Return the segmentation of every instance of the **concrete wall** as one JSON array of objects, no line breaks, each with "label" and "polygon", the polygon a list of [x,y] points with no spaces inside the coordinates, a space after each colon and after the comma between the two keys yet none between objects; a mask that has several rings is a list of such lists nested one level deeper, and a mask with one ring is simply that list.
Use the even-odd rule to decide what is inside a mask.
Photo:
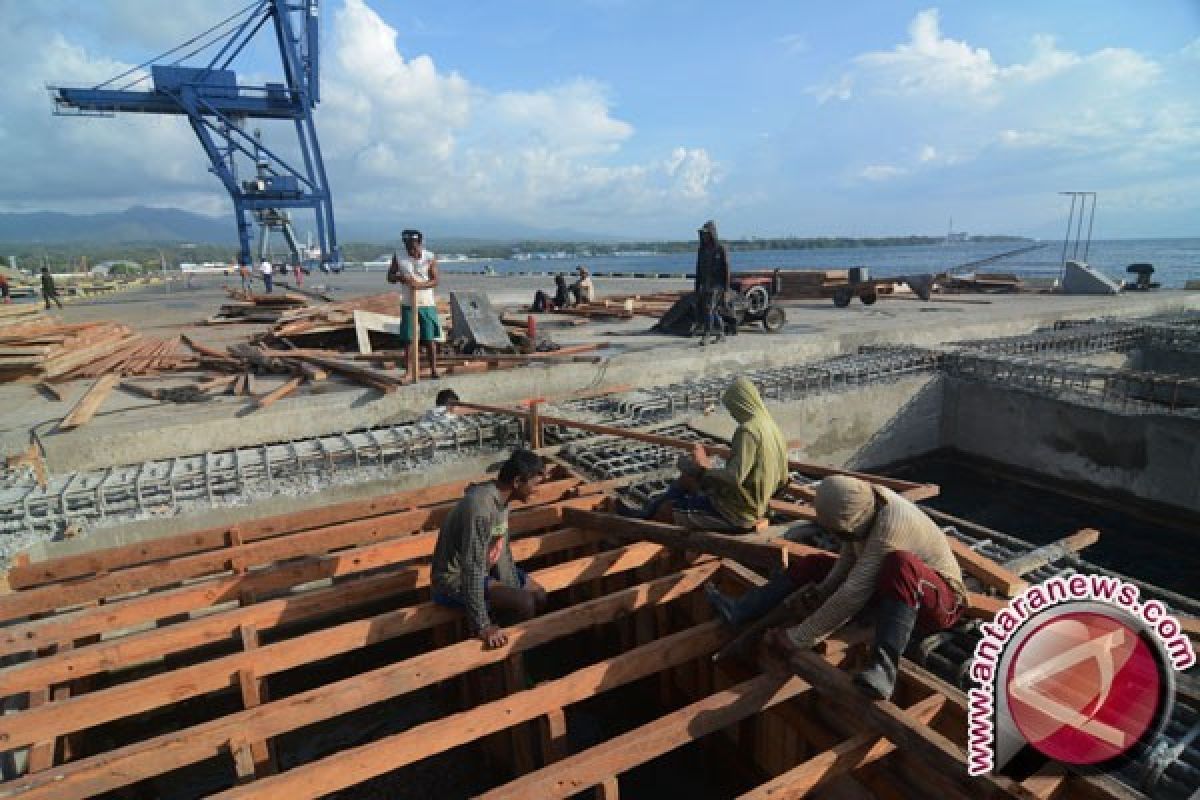
[{"label": "concrete wall", "polygon": [[1130,367],[1135,370],[1175,375],[1192,378],[1200,377],[1200,351],[1151,347],[1136,350],[1131,353]]},{"label": "concrete wall", "polygon": [[[768,407],[787,438],[801,443],[796,451],[802,459],[829,465],[866,469],[915,457],[940,447],[943,376],[937,375],[915,375],[891,382],[867,385],[854,390],[814,394],[792,403],[768,403]],[[719,412],[689,420],[694,428],[728,439],[736,424],[727,413]]]},{"label": "concrete wall", "polygon": [[1099,488],[1131,493],[1143,499],[1200,512],[1200,419],[1168,415],[1124,415],[1027,392],[947,377],[942,422],[942,442],[961,451],[1066,480],[1088,483]]},{"label": "concrete wall", "polygon": [[506,452],[492,452],[451,459],[422,467],[421,471],[399,472],[391,477],[313,490],[304,487],[274,495],[248,499],[244,504],[212,507],[204,506],[178,516],[100,524],[91,528],[85,536],[56,542],[41,541],[34,544],[27,551],[34,561],[133,543],[205,528],[233,525],[243,521],[327,506],[481,476],[492,466],[506,457]]}]

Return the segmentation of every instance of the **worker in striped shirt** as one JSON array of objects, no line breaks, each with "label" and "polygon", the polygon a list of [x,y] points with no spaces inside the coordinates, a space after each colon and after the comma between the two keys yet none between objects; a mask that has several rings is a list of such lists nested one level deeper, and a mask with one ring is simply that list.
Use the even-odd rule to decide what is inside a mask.
[{"label": "worker in striped shirt", "polygon": [[804,600],[812,611],[799,625],[769,631],[763,641],[786,658],[816,644],[842,627],[872,602],[877,606],[874,643],[867,668],[856,676],[855,681],[872,698],[889,699],[893,693],[901,656],[917,626],[927,633],[948,628],[958,621],[966,607],[966,591],[958,564],[942,531],[918,506],[888,489],[852,477],[836,475],[825,478],[818,487],[814,503],[819,526],[841,539],[840,555],[816,554],[794,560],[787,569],[735,601],[706,586],[710,601],[726,621],[736,625],[761,616],[799,589],[807,587]]}]

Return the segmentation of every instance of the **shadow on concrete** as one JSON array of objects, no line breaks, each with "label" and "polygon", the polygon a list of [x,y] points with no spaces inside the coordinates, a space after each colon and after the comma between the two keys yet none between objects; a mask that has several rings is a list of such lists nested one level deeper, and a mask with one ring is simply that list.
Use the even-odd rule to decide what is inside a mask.
[{"label": "shadow on concrete", "polygon": [[942,447],[941,434],[941,422],[944,398],[944,377],[936,375],[909,398],[846,462],[847,468],[872,471],[884,466],[919,457]]}]

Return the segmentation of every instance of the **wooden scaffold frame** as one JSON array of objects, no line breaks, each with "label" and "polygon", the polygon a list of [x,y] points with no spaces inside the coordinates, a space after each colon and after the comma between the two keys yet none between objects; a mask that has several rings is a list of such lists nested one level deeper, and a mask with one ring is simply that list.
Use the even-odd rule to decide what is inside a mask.
[{"label": "wooden scaffold frame", "polygon": [[[1048,768],[1021,784],[1002,777],[967,778],[962,748],[965,712],[961,693],[906,662],[895,703],[870,703],[850,687],[847,670],[860,663],[866,632],[852,629],[827,642],[793,674],[765,669],[752,659],[712,661],[734,633],[713,619],[701,589],[709,580],[736,594],[763,580],[759,574],[815,549],[776,538],[773,530],[741,538],[619,518],[606,513],[612,484],[589,482],[558,465],[528,504],[511,510],[510,531],[513,555],[552,596],[548,614],[507,627],[509,643],[493,651],[464,634],[460,613],[429,601],[430,561],[438,527],[468,480],[13,567],[8,578],[15,591],[0,598],[0,655],[28,657],[0,670],[0,695],[28,700],[25,709],[0,718],[2,749],[27,752],[28,773],[0,786],[0,797],[79,799],[160,779],[210,759],[223,759],[234,779],[217,797],[295,798],[327,795],[477,741],[513,780],[492,787],[483,797],[568,797],[593,787],[597,797],[618,797],[621,774],[701,738],[732,748],[761,782],[746,798],[797,797],[814,790],[836,797],[849,783],[886,796],[939,793],[949,797],[1116,797],[1122,787]],[[278,739],[292,732],[438,686],[459,698],[443,713],[401,731],[279,771]],[[667,714],[580,752],[570,752],[567,716],[574,704],[655,676]],[[86,735],[97,728],[232,691],[241,707],[171,731],[99,747]],[[335,657],[352,658],[370,646],[431,641],[409,656],[290,694],[272,695],[273,678]],[[603,637],[609,647],[597,660],[529,687],[524,662],[546,645],[586,635]],[[994,587],[1009,579],[999,567],[974,553],[959,556]],[[799,486],[783,515],[804,520],[811,512]],[[999,600],[972,594],[971,614],[988,617]],[[926,496],[937,487],[909,484],[906,489]]]}]

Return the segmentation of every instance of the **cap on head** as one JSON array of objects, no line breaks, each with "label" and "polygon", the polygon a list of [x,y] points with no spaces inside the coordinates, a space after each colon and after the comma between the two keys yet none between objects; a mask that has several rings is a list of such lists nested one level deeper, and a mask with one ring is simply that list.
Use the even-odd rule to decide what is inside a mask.
[{"label": "cap on head", "polygon": [[415,241],[416,242],[423,242],[423,235],[420,230],[412,229],[406,229],[402,232],[401,237],[402,241],[406,243]]},{"label": "cap on head", "polygon": [[857,538],[865,534],[875,512],[875,494],[870,484],[857,478],[841,475],[833,475],[823,479],[818,486],[814,503],[817,515],[817,524],[826,530],[844,537]]}]

